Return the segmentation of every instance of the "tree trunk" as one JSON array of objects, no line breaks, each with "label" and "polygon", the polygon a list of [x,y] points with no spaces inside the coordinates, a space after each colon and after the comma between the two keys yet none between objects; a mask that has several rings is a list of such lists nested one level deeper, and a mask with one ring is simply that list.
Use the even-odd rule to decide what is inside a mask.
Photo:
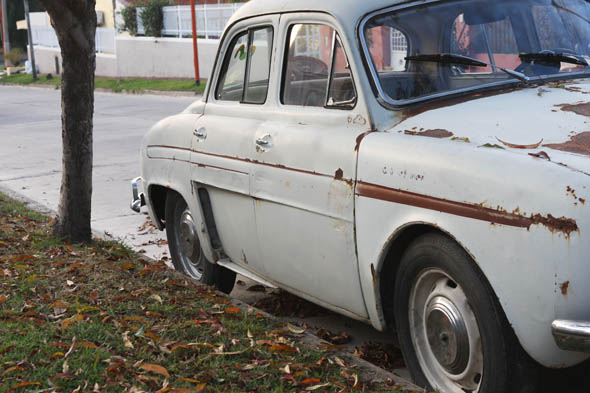
[{"label": "tree trunk", "polygon": [[61,87],[62,103],[62,140],[63,146],[62,169],[62,182],[60,192],[60,200],[57,215],[53,225],[53,232],[55,236],[74,242],[91,242],[91,214],[93,143],[94,77],[96,59],[95,48],[96,15],[95,10],[95,0],[40,0],[50,16],[59,41],[62,57],[62,83]]}]

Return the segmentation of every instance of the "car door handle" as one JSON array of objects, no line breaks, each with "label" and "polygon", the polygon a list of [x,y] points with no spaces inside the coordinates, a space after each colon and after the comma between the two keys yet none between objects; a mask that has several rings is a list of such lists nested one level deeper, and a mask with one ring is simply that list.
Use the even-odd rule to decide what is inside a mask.
[{"label": "car door handle", "polygon": [[269,141],[265,139],[261,138],[256,140],[256,144],[260,146],[267,146],[269,145]]},{"label": "car door handle", "polygon": [[201,128],[199,129],[194,131],[193,134],[195,136],[198,138],[205,139],[207,136],[206,130],[205,128]]}]

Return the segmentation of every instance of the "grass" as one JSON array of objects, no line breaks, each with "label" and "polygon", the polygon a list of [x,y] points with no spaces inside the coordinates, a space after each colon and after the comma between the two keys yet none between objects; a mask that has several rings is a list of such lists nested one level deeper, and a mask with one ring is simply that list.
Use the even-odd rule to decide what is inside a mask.
[{"label": "grass", "polygon": [[153,262],[142,258],[120,244],[97,241],[91,245],[70,245],[49,236],[51,220],[0,194],[0,392],[48,391],[55,392],[78,391],[117,392],[294,392],[395,391],[393,386],[366,381],[353,366],[345,364],[328,349],[305,348],[299,341],[300,331],[263,316],[253,309],[241,309],[232,305],[229,299],[204,286],[200,286],[166,267],[163,262]]},{"label": "grass", "polygon": [[[95,77],[95,87],[106,89],[116,92],[129,92],[162,91],[193,92],[196,94],[203,94],[205,87],[204,81],[197,87],[194,81],[190,80],[170,79],[151,79],[129,78],[116,78]],[[51,85],[57,87],[61,85],[61,79],[59,76],[55,77],[48,77],[48,75],[40,75],[36,82],[30,74],[15,74],[10,76],[0,77],[0,84],[37,85]]]}]

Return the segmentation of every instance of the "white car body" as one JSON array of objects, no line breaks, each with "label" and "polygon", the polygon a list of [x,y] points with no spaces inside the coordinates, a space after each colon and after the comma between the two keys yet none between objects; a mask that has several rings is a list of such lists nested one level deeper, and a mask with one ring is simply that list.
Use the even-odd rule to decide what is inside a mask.
[{"label": "white car body", "polygon": [[[253,0],[239,9],[228,24],[206,95],[183,112],[160,121],[146,136],[141,147],[141,173],[147,206],[153,221],[163,228],[162,191],[173,188],[184,198],[196,221],[202,249],[209,260],[278,287],[337,312],[371,323],[378,331],[389,328],[383,300],[389,264],[404,237],[428,227],[451,236],[470,255],[487,278],[523,348],[533,359],[550,368],[572,366],[590,357],[588,353],[561,350],[557,345],[550,326],[554,320],[590,321],[590,136],[588,125],[590,118],[590,80],[578,79],[562,84],[503,90],[394,111],[383,106],[375,95],[359,42],[358,27],[365,15],[398,2],[390,0],[322,2],[307,0]],[[356,87],[357,103],[352,111],[283,105],[279,98],[287,26],[297,22],[321,22],[331,26],[340,34]],[[238,31],[252,25],[270,25],[275,30],[267,101],[261,106],[217,100],[214,91],[231,37]],[[197,188],[208,190],[220,246],[214,247]],[[568,150],[577,145],[577,153]]]}]

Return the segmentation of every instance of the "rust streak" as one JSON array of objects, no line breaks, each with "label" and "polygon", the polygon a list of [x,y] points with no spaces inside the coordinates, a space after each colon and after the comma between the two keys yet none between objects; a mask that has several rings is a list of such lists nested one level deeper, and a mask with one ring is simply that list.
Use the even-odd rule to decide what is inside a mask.
[{"label": "rust streak", "polygon": [[336,170],[334,178],[336,180],[342,180],[343,178],[343,170],[339,168],[339,169]]},{"label": "rust streak", "polygon": [[440,138],[440,139],[452,137],[454,134],[451,132],[447,130],[443,129],[428,129],[430,130],[420,131],[419,132],[415,131],[405,130],[404,133],[408,135],[412,135],[428,137],[435,138]]},{"label": "rust streak", "polygon": [[571,137],[569,141],[559,144],[547,144],[543,146],[546,147],[557,150],[586,155],[590,156],[590,132],[584,132]]},{"label": "rust streak", "polygon": [[553,233],[558,232],[563,233],[567,238],[573,232],[578,231],[578,227],[576,221],[568,218],[556,218],[551,215],[543,216],[539,214],[528,217],[518,214],[518,210],[512,213],[504,211],[499,208],[493,209],[478,205],[447,200],[431,196],[423,195],[358,181],[356,195],[396,203],[437,211],[454,215],[508,226],[524,228],[530,229],[531,225],[542,225],[546,227]]},{"label": "rust streak", "polygon": [[567,296],[570,283],[570,281],[567,281],[563,283],[560,285],[560,287],[562,295]]},{"label": "rust streak", "polygon": [[530,156],[538,158],[546,159],[547,161],[551,161],[551,159],[549,155],[545,152],[544,151],[540,151],[537,153],[529,153]]},{"label": "rust streak", "polygon": [[496,137],[497,140],[506,146],[511,148],[522,149],[535,149],[539,147],[542,143],[543,139],[537,143],[536,144],[524,145],[514,144],[506,142]]},{"label": "rust streak", "polygon": [[371,271],[373,287],[375,288],[376,286],[376,271],[374,265],[371,263],[370,267]]}]

